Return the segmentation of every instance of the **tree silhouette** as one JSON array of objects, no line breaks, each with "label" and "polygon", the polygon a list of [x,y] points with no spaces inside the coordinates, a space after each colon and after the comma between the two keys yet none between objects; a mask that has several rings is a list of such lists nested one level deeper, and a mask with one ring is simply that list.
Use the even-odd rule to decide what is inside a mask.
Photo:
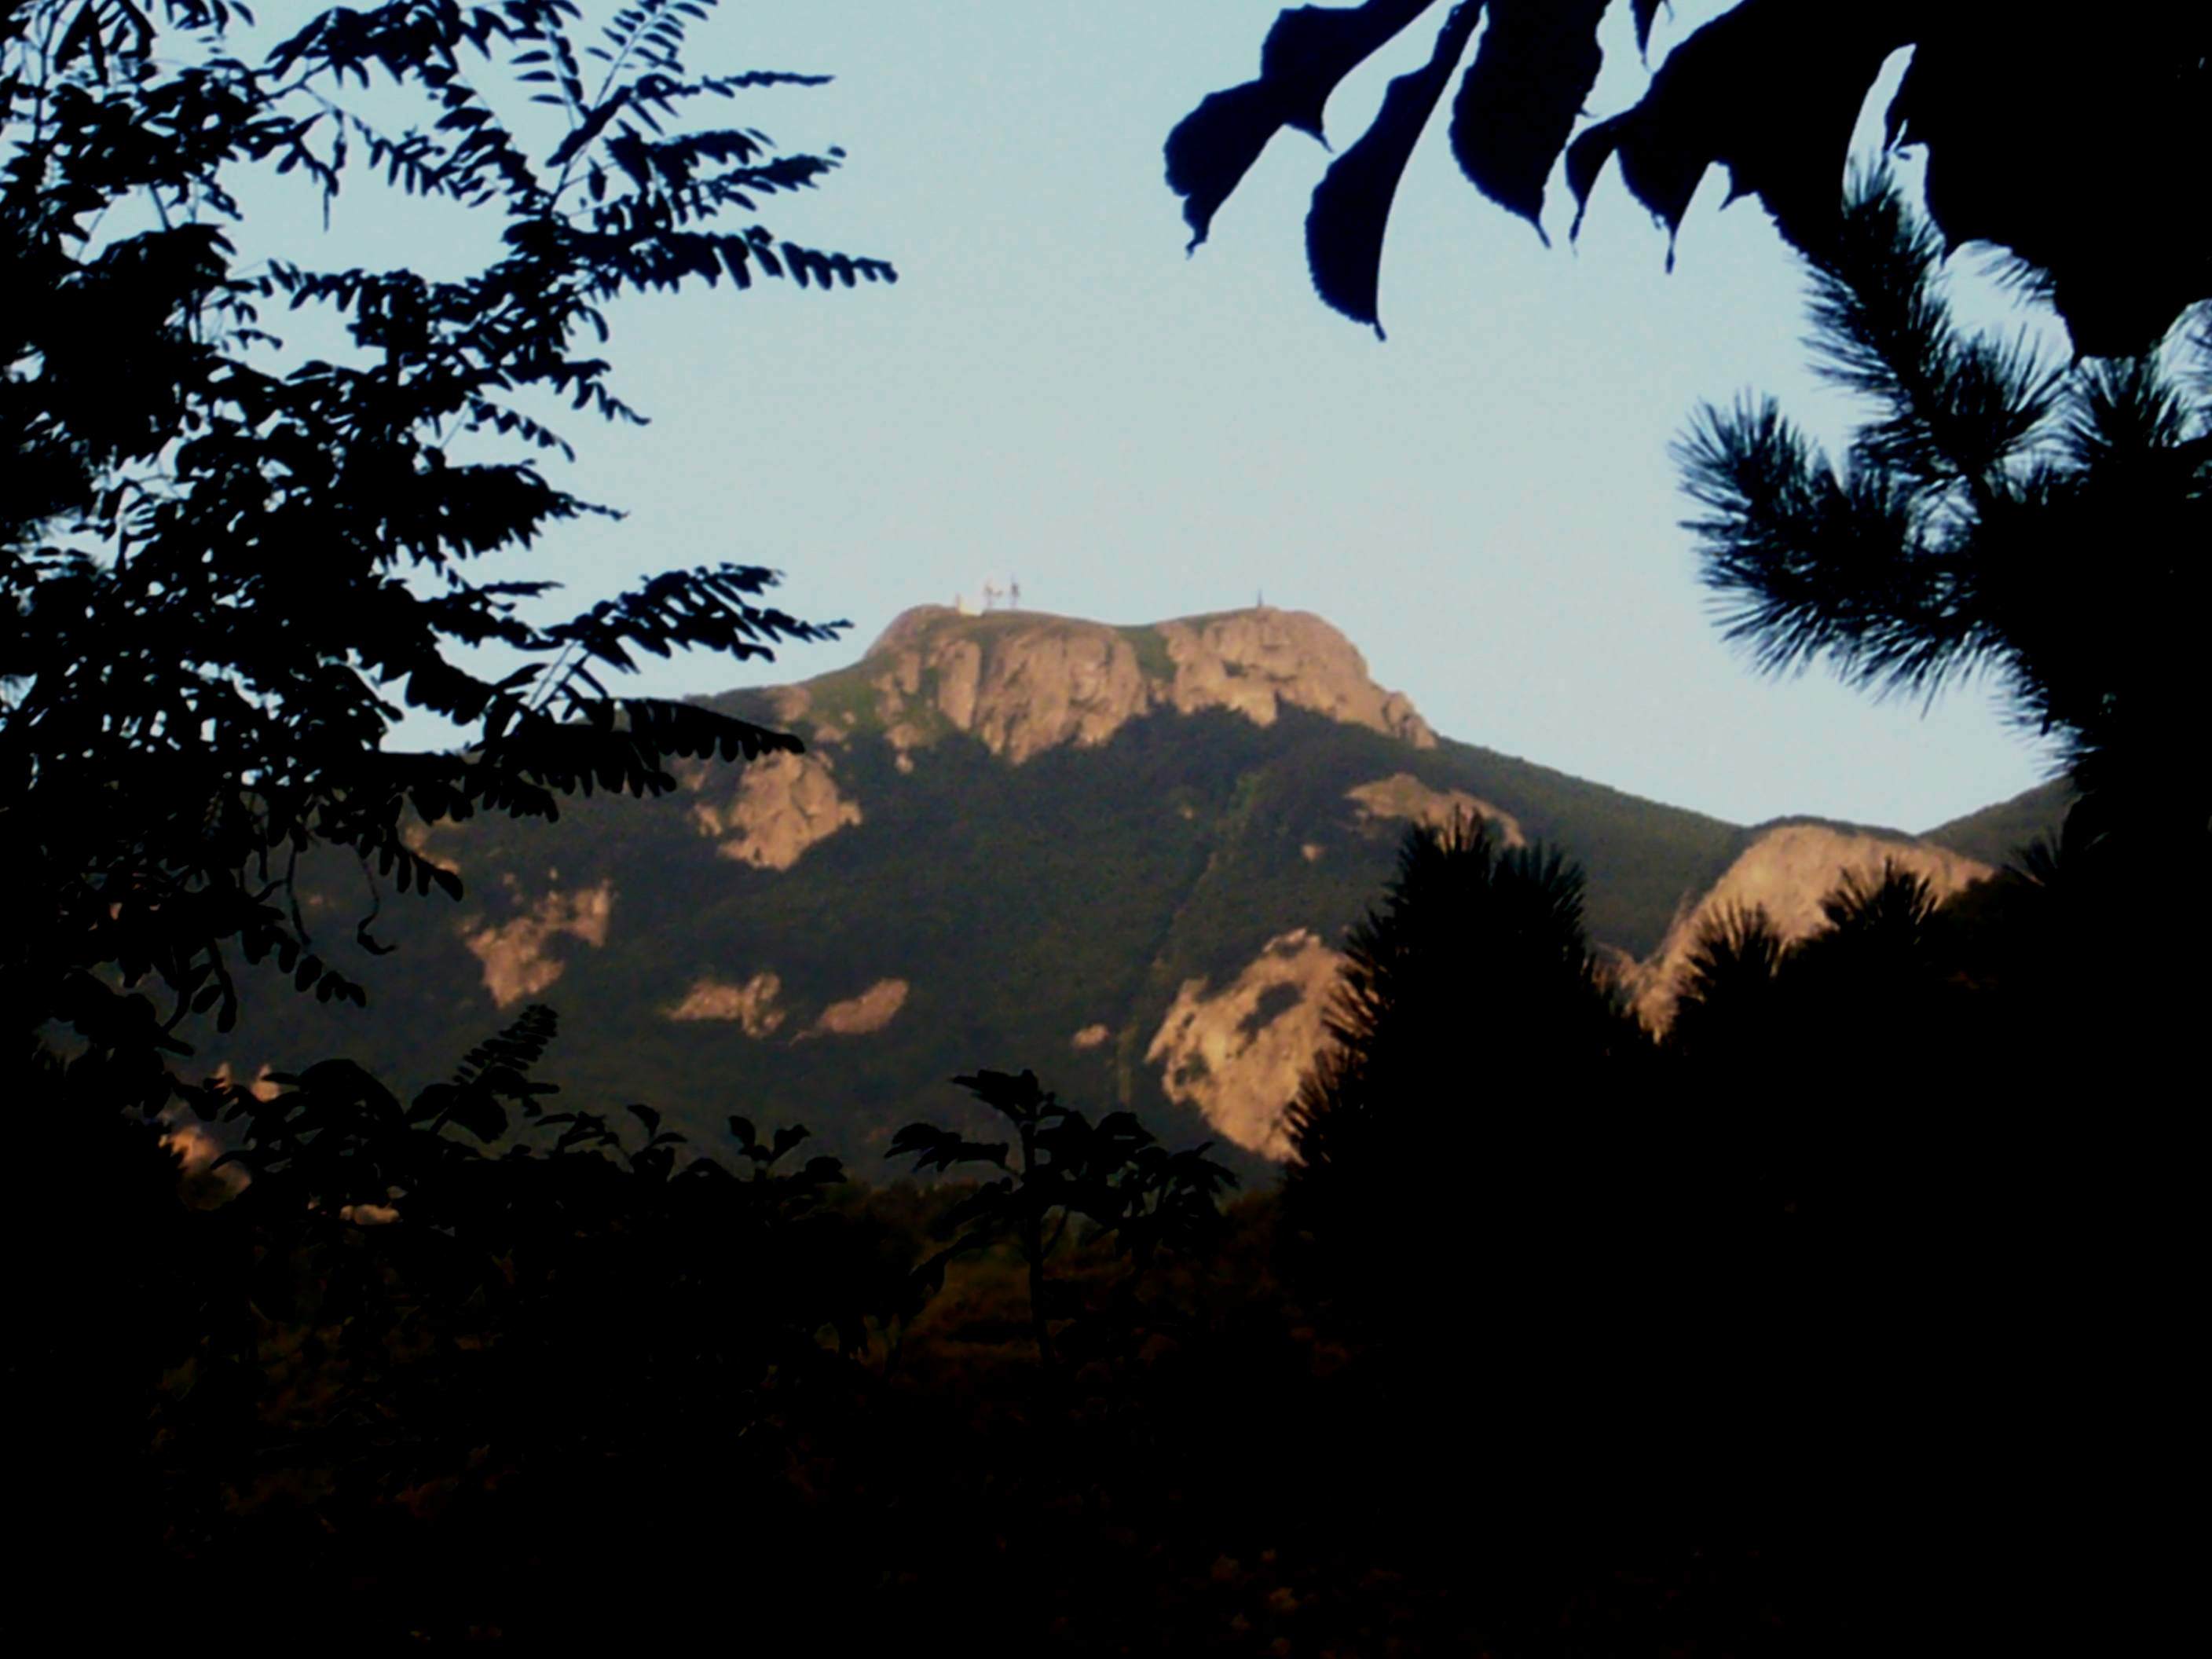
[{"label": "tree silhouette", "polygon": [[1712,1054],[1741,1070],[1759,1073],[1788,1048],[1782,999],[1778,990],[1788,945],[1763,906],[1727,908],[1711,916],[1700,929],[1686,959],[1666,1039],[1679,1052]]},{"label": "tree silhouette", "polygon": [[[1383,234],[1402,172],[1459,64],[1474,51],[1452,104],[1448,141],[1462,173],[1486,195],[1539,230],[1547,182],[1562,155],[1579,216],[1607,163],[1617,160],[1629,191],[1673,232],[1711,166],[1729,170],[1732,196],[1757,195],[1793,245],[1817,254],[1833,233],[1835,194],[1861,105],[1889,56],[1911,47],[1912,62],[1887,112],[1887,139],[1927,148],[1929,205],[1948,243],[1984,239],[2005,246],[2043,276],[2081,350],[2102,356],[2148,349],[2185,307],[2212,295],[2212,230],[2172,202],[2177,159],[2202,148],[2200,110],[2212,85],[2212,27],[2195,8],[2075,9],[2051,36],[2023,31],[1997,0],[1927,6],[1898,0],[1820,9],[1782,0],[1743,0],[1674,46],[1632,107],[1571,135],[1601,70],[1607,0],[1461,0],[1443,14],[1428,64],[1395,79],[1371,126],[1332,162],[1315,193],[1306,227],[1309,266],[1324,302],[1375,327]],[[1259,78],[1207,97],[1167,139],[1167,174],[1197,242],[1270,139],[1285,127],[1320,139],[1328,95],[1363,61],[1437,7],[1436,0],[1364,0],[1364,4],[1285,9],[1267,35]],[[1646,49],[1660,0],[1628,0],[1639,52]],[[2067,64],[2063,96],[2052,85],[2053,64]]]},{"label": "tree silhouette", "polygon": [[[1741,1358],[1786,1358],[1771,1376],[1775,1396],[1805,1400],[1827,1443],[1800,1445],[1802,1477],[1837,1516],[1886,1530],[1905,1584],[2053,1583],[2034,1600],[2034,1622],[2098,1646],[2171,1617],[2189,1582],[2163,1525],[2142,1515],[2138,1465],[2112,1452],[2116,1437],[2138,1455],[2170,1441],[2189,1420],[2166,1312],[2187,1293],[2177,1231],[2189,1210],[2166,1078],[2186,1042],[2190,969],[2164,951],[2131,958],[2146,935],[2112,921],[2113,902],[2171,913],[2157,872],[2123,888],[2073,819],[2057,843],[2030,849],[2020,865],[1935,905],[1923,884],[1896,868],[1846,881],[1825,902],[1823,927],[1785,949],[1760,911],[1716,916],[1699,939],[1666,1042],[1675,1085],[1724,1111],[1760,1249],[1735,1269],[1784,1315]],[[2180,978],[2179,995],[2150,995],[2145,966]],[[1939,1528],[1917,1518],[1923,1495],[1948,1506]],[[2087,1512],[2117,1518],[2092,1529],[2074,1519]]]},{"label": "tree silhouette", "polygon": [[[1415,1317],[1403,1301],[1430,1297],[1435,1279],[1480,1253],[1466,1217],[1516,1261],[1540,1259],[1558,1218],[1553,1155],[1589,1123],[1603,1097],[1631,1085],[1649,1044],[1600,969],[1582,929],[1582,873],[1541,847],[1499,849],[1481,822],[1462,816],[1449,824],[1409,830],[1382,902],[1346,935],[1344,967],[1325,1023],[1328,1043],[1285,1115],[1292,1157],[1284,1180],[1285,1217],[1318,1292],[1391,1321]],[[1450,1204],[1428,1201],[1416,1167],[1453,1170],[1462,1194]]]},{"label": "tree silhouette", "polygon": [[1995,675],[2023,725],[2058,742],[2081,793],[2075,837],[2086,854],[2106,844],[2169,871],[2187,915],[2205,915],[2205,840],[2212,799],[2200,765],[2204,697],[2194,665],[2212,536],[2212,404],[2205,396],[2212,339],[2201,327],[2162,354],[2049,367],[2023,344],[1972,335],[1955,324],[1942,286],[1942,241],[1879,170],[1854,180],[1838,235],[1811,263],[1816,367],[1826,378],[1874,405],[1838,466],[1820,453],[1770,399],[1701,410],[1679,447],[1705,580],[1720,599],[1723,630],[1772,674],[1823,661],[1870,692],[1927,696],[1979,671]]},{"label": "tree silhouette", "polygon": [[[1891,860],[1877,871],[1849,871],[1821,902],[1821,922],[1803,938],[1786,941],[1762,907],[1728,909],[1708,919],[1692,944],[1663,1041],[1674,1087],[1707,1102],[1741,1163],[1745,1197],[1764,1212],[1784,1205],[1827,1212],[1889,1179],[1872,1166],[1893,1155],[1891,1137],[1847,1128],[1900,1111],[1922,1112],[1990,1088],[2010,1072],[1983,925],[1968,913],[1979,898],[1941,903],[1925,878]],[[1916,1131],[1927,1142],[1934,1125],[1923,1122]]]},{"label": "tree silhouette", "polygon": [[[811,249],[726,220],[821,180],[841,154],[781,150],[755,129],[691,124],[702,102],[823,77],[778,72],[694,76],[683,56],[704,0],[642,0],[587,37],[567,0],[422,0],[319,12],[250,64],[236,55],[243,10],[219,0],[30,0],[0,18],[0,93],[8,133],[0,218],[13,296],[0,404],[9,465],[0,637],[0,852],[27,900],[0,951],[0,997],[29,1029],[58,1025],[83,1050],[78,1080],[153,1108],[167,1097],[178,1027],[193,1012],[235,1018],[237,962],[269,960],[324,1000],[363,994],[319,956],[289,885],[297,856],[317,844],[351,850],[371,880],[458,891],[459,878],[410,850],[408,825],[492,811],[550,818],[565,793],[670,790],[669,757],[796,749],[797,739],[684,703],[612,695],[605,679],[682,649],[748,658],[835,633],[760,602],[775,573],[735,562],[667,571],[568,619],[539,619],[549,582],[479,577],[479,563],[601,507],[550,483],[544,460],[572,453],[551,422],[562,404],[613,422],[644,420],[612,390],[606,307],[623,294],[781,277],[823,288],[893,279],[888,264]],[[259,235],[269,177],[307,179],[327,212],[371,178],[422,201],[485,216],[498,234],[489,258],[449,278],[402,268],[322,270],[286,250],[249,262],[236,243]],[[342,325],[344,349],[321,355],[276,337],[270,307],[318,307]],[[446,720],[464,734],[447,753],[399,752],[386,739],[408,710]],[[370,105],[348,100],[374,76],[393,83]]]},{"label": "tree silhouette", "polygon": [[[1820,1500],[1825,1416],[1838,1400],[1820,1368],[1842,1297],[1824,1273],[1838,1255],[1810,1252],[1792,1167],[1778,1159],[1802,1138],[1777,1133],[1792,1109],[1774,1079],[1762,1079],[1763,1121],[1651,1042],[1594,961],[1579,925],[1579,878],[1555,854],[1495,848],[1477,824],[1413,831],[1383,901],[1350,936],[1329,1048],[1289,1115],[1294,1156],[1283,1181],[1284,1274],[1317,1327],[1348,1350],[1368,1456],[1424,1469],[1437,1487],[1478,1489],[1534,1532],[1594,1523],[1656,1538],[1685,1523],[1702,1534]],[[1732,935],[1736,954],[1757,965],[1768,949],[1755,927]]]}]

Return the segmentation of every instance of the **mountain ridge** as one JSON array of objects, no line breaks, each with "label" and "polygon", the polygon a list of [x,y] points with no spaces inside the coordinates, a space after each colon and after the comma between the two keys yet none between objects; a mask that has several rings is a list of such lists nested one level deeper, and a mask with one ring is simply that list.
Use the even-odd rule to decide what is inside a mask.
[{"label": "mountain ridge", "polygon": [[[404,949],[390,960],[330,951],[371,987],[369,1014],[342,1017],[284,996],[220,1050],[242,1076],[345,1050],[400,1083],[427,1082],[527,1000],[551,1001],[564,1016],[551,1072],[588,1101],[645,1100],[696,1132],[728,1115],[811,1123],[831,1151],[861,1157],[912,1117],[960,1115],[944,1079],[979,1066],[1036,1068],[1074,1101],[1138,1109],[1176,1138],[1225,1137],[1258,1172],[1281,1147],[1271,1121],[1318,1030],[1341,933],[1378,896],[1407,824],[1469,810],[1501,836],[1559,848],[1589,872],[1589,926],[1655,1017],[1701,905],[1782,891],[1790,927],[1808,915],[1805,893],[1852,860],[1897,857],[1956,889],[1989,862],[1914,836],[1795,818],[1750,830],[1434,733],[1408,701],[1376,684],[1352,644],[1319,617],[1261,608],[1124,627],[1028,612],[905,611],[857,660],[797,684],[722,693],[708,705],[800,732],[807,751],[743,766],[687,763],[662,800],[578,800],[550,827],[484,818],[425,831],[422,849],[461,871],[468,890],[459,908],[415,904],[377,928]],[[358,872],[317,871],[308,900],[336,936],[360,902]]]}]

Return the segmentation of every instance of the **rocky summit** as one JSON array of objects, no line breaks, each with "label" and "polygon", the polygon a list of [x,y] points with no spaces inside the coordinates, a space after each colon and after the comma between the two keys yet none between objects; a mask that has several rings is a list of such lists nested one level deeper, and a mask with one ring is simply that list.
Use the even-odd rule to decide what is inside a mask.
[{"label": "rocky summit", "polygon": [[[1119,628],[1071,618],[1012,611],[977,617],[926,605],[902,612],[870,649],[858,669],[874,698],[872,726],[901,754],[925,746],[946,730],[971,736],[1016,766],[1060,744],[1097,747],[1132,720],[1165,709],[1186,714],[1217,708],[1235,712],[1265,727],[1294,708],[1433,749],[1436,737],[1403,696],[1376,686],[1359,653],[1331,625],[1310,613],[1259,609],[1161,623],[1148,628]],[[841,698],[836,711],[815,724],[817,738],[834,744],[853,734],[857,713]],[[792,720],[805,720],[815,699],[799,686],[778,702]]]},{"label": "rocky summit", "polygon": [[1506,844],[1559,847],[1587,871],[1589,924],[1649,1023],[1664,1024],[1695,928],[1723,907],[1760,903],[1792,937],[1817,925],[1819,899],[1845,873],[1901,863],[1948,895],[1986,875],[2005,845],[2056,819],[2063,801],[2046,791],[1924,837],[1802,820],[1748,829],[1637,798],[1434,732],[1405,696],[1376,684],[1358,650],[1322,617],[1265,607],[1126,627],[1030,612],[918,608],[902,614],[856,662],[799,684],[727,694],[714,706],[799,733],[807,750],[744,765],[688,763],[667,799],[577,801],[550,827],[485,819],[426,829],[421,848],[463,876],[463,902],[384,899],[375,933],[399,947],[390,957],[349,951],[343,942],[374,900],[356,872],[314,872],[306,900],[329,950],[369,986],[368,1012],[264,996],[259,1021],[207,1053],[246,1075],[348,1052],[404,1085],[431,1079],[531,1002],[555,1007],[562,1033],[545,1066],[571,1104],[603,1109],[640,1099],[697,1130],[738,1113],[759,1123],[801,1122],[864,1171],[903,1122],[962,1114],[951,1077],[979,1067],[1033,1068],[1074,1103],[1135,1108],[1176,1141],[1212,1135],[1256,1170],[1285,1152],[1277,1118],[1319,1042],[1343,932],[1378,895],[1407,825],[1478,817]]}]

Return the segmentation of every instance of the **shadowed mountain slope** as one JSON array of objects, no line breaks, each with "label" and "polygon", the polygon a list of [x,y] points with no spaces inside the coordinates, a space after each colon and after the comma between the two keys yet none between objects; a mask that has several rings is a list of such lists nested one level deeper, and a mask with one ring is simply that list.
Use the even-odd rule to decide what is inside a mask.
[{"label": "shadowed mountain slope", "polygon": [[1995,866],[2011,861],[2021,849],[2040,837],[2057,836],[2076,795],[2070,781],[2061,777],[1924,832],[1923,838]]},{"label": "shadowed mountain slope", "polygon": [[[555,1005],[563,1033],[546,1069],[573,1107],[648,1102],[683,1127],[800,1121],[864,1168],[904,1121],[957,1112],[946,1079],[977,1066],[1035,1067],[1074,1103],[1138,1109],[1175,1141],[1212,1132],[1261,1153],[1315,1036],[1341,933],[1378,894],[1407,821],[1473,811],[1504,839],[1558,845],[1586,867],[1592,936],[1630,962],[1654,957],[1700,899],[1779,828],[1751,831],[1434,734],[1405,698],[1375,685],[1356,649],[1319,617],[1261,609],[1126,628],[1016,611],[972,617],[929,606],[904,614],[859,662],[795,686],[728,694],[715,705],[801,732],[809,751],[751,766],[694,765],[662,801],[580,799],[551,827],[483,819],[435,828],[422,844],[466,881],[462,903],[386,898],[372,930],[398,950],[374,958],[344,943],[373,901],[357,871],[313,871],[307,900],[319,946],[369,985],[367,1013],[271,994],[218,1053],[242,1074],[345,1052],[408,1086],[432,1078],[529,1001]],[[1837,838],[1858,854],[1912,850],[1911,837]]]}]

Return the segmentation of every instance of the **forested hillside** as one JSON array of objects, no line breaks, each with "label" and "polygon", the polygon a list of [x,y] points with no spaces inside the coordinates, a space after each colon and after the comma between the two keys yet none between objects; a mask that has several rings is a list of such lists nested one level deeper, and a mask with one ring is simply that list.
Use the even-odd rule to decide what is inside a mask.
[{"label": "forested hillside", "polygon": [[[1254,1090],[1296,1088],[1279,1066],[1242,1077],[1221,999],[1275,941],[1303,932],[1317,943],[1307,973],[1235,1010],[1237,1020],[1316,1019],[1330,951],[1378,890],[1407,824],[1464,811],[1575,859],[1588,873],[1590,934],[1620,959],[1644,959],[1755,839],[1753,832],[1429,732],[1410,706],[1375,687],[1352,647],[1318,617],[1249,611],[1124,629],[1026,612],[970,617],[913,611],[858,662],[793,688],[730,694],[717,708],[804,735],[804,757],[681,769],[683,788],[659,801],[575,799],[551,826],[482,814],[420,843],[461,873],[465,900],[386,896],[370,929],[394,954],[374,957],[346,942],[375,900],[356,870],[322,870],[308,899],[318,943],[369,988],[367,1011],[272,996],[216,1051],[240,1077],[340,1051],[411,1085],[431,1080],[523,1000],[556,1006],[564,1026],[546,1074],[592,1097],[650,1099],[683,1126],[708,1127],[732,1110],[769,1120],[804,1115],[830,1150],[858,1154],[941,1102],[942,1080],[975,1063],[1048,1066],[1073,1096],[1205,1132],[1199,1102],[1229,1101],[1249,1119]],[[1192,983],[1193,1036],[1154,1052],[1170,1009]],[[1213,1067],[1213,1088],[1163,1089],[1175,1064]],[[1837,872],[1806,875],[1808,903]]]}]

